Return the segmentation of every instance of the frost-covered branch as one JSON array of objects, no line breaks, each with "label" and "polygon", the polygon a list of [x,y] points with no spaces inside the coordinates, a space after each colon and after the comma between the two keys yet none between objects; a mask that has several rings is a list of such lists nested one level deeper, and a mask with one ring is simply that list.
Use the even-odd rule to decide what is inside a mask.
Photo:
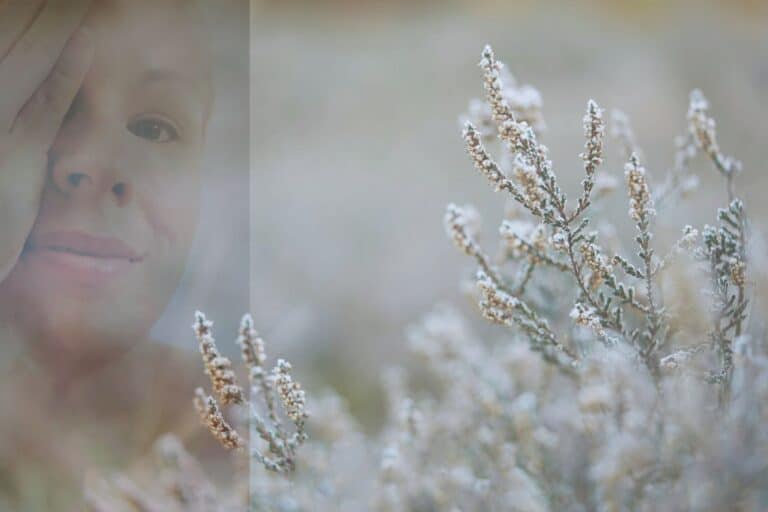
[{"label": "frost-covered branch", "polygon": [[[282,473],[295,471],[297,449],[306,441],[305,423],[308,416],[305,409],[305,395],[299,383],[292,379],[290,363],[280,359],[269,374],[265,370],[266,355],[263,341],[254,328],[250,314],[242,318],[237,343],[241,349],[243,361],[248,369],[251,386],[251,399],[247,400],[243,391],[237,384],[231,361],[219,355],[212,333],[212,323],[206,319],[203,313],[197,311],[193,327],[197,336],[206,371],[223,405],[233,404],[247,407],[252,434],[247,444],[236,430],[227,422],[215,397],[207,396],[201,388],[196,389],[195,405],[202,420],[217,440],[227,449],[250,447],[250,456],[270,471]],[[285,427],[276,403],[280,404],[283,412],[294,426],[291,434]],[[262,418],[255,401],[260,396],[267,411],[267,420]],[[254,433],[266,444],[267,453],[259,449]]]}]

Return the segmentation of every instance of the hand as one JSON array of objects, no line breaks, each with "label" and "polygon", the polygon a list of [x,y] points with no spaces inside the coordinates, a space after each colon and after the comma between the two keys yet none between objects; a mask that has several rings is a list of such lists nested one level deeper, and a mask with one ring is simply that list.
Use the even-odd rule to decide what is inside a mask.
[{"label": "hand", "polygon": [[80,27],[91,0],[0,0],[0,283],[8,276],[18,259],[37,215],[48,166],[48,152],[91,64],[94,48],[85,29]]}]

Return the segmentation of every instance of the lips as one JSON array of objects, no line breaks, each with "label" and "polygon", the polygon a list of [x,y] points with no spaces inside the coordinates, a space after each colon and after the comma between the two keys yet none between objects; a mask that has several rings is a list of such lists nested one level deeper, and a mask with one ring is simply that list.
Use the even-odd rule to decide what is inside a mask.
[{"label": "lips", "polygon": [[43,250],[72,254],[78,256],[107,260],[125,260],[132,263],[140,262],[143,258],[139,253],[126,243],[116,238],[96,236],[80,231],[59,231],[39,235],[30,240],[29,249],[38,251]]},{"label": "lips", "polygon": [[117,277],[124,274],[144,260],[144,256],[125,242],[116,238],[92,235],[82,231],[58,231],[32,235],[25,250],[27,264],[32,265],[36,272],[40,272],[40,278],[52,284],[57,283],[72,290],[99,289],[111,282]]}]

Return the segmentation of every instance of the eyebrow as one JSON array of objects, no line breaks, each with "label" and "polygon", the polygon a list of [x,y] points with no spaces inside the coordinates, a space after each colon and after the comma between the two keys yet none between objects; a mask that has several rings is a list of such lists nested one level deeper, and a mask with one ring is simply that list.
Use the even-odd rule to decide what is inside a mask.
[{"label": "eyebrow", "polygon": [[[158,82],[168,81],[184,83],[191,82],[193,78],[185,74],[171,68],[152,68],[143,73],[137,83],[141,86]],[[202,93],[200,100],[202,102],[204,112],[203,116],[207,119],[210,114],[211,102],[211,96],[212,92],[209,89],[207,93]]]}]

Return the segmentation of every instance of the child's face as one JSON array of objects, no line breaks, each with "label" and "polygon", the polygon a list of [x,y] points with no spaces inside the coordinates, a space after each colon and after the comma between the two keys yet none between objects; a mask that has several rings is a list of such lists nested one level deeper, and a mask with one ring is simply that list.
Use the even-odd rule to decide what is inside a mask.
[{"label": "child's face", "polygon": [[18,264],[0,289],[4,303],[12,304],[14,319],[29,334],[75,349],[83,342],[137,338],[146,334],[163,310],[178,284],[196,227],[200,186],[200,158],[209,103],[209,79],[194,25],[166,1],[112,0],[98,3],[85,21],[96,47],[95,61],[50,151],[49,173],[36,223]]}]

